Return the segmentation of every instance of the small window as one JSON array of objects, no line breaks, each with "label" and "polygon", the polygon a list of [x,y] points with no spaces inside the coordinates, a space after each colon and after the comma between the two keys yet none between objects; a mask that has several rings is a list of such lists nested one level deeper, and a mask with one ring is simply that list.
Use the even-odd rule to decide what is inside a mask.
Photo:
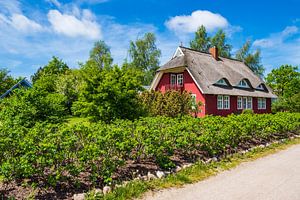
[{"label": "small window", "polygon": [[252,109],[253,106],[252,101],[252,97],[238,97],[237,100],[237,108],[240,109]]},{"label": "small window", "polygon": [[197,104],[196,95],[197,94],[191,94],[192,100],[192,109],[196,109]]},{"label": "small window", "polygon": [[217,107],[219,110],[226,109],[230,109],[230,97],[228,96],[222,95],[218,95],[217,100]]},{"label": "small window", "polygon": [[222,95],[218,95],[217,106],[218,109],[223,109],[223,96]]},{"label": "small window", "polygon": [[182,86],[183,86],[183,74],[177,74],[177,85]]},{"label": "small window", "polygon": [[266,98],[258,98],[258,109],[266,109]]},{"label": "small window", "polygon": [[238,85],[239,87],[248,88],[249,88],[249,86],[246,80],[244,79],[240,81]]},{"label": "small window", "polygon": [[228,85],[226,81],[224,80],[226,79],[220,79],[219,82],[218,80],[216,84],[219,85],[227,86]]},{"label": "small window", "polygon": [[261,90],[265,90],[265,88],[263,84],[260,84],[259,87],[258,85],[256,89]]},{"label": "small window", "polygon": [[171,74],[171,81],[170,81],[172,86],[176,85],[176,75],[175,74]]},{"label": "small window", "polygon": [[237,103],[238,109],[242,109],[242,97],[238,97],[238,102]]}]

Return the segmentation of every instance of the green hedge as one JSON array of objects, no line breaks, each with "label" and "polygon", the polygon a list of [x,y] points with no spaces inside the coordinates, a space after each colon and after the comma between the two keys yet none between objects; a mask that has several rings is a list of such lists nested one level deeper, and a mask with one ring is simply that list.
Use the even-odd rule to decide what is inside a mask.
[{"label": "green hedge", "polygon": [[178,118],[156,117],[143,118],[135,121],[118,120],[111,124],[100,123],[80,124],[56,124],[38,123],[32,128],[26,128],[19,126],[5,126],[4,122],[0,127],[0,175],[4,180],[31,178],[36,181],[43,180],[49,184],[54,185],[67,179],[76,180],[80,172],[88,172],[91,182],[110,182],[113,173],[128,160],[142,161],[146,159],[153,159],[161,168],[170,168],[175,166],[170,157],[178,152],[182,155],[191,156],[198,156],[199,152],[203,152],[210,156],[226,155],[241,145],[253,142],[269,141],[288,137],[291,133],[299,135],[300,121],[300,113],[278,113],[274,115],[270,114],[252,115],[253,114],[232,115],[225,117],[210,116],[203,118],[196,118],[188,117]]}]

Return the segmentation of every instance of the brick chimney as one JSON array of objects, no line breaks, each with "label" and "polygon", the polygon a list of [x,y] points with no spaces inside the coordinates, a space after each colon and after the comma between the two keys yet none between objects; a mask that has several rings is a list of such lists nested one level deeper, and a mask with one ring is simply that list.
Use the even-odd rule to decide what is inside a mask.
[{"label": "brick chimney", "polygon": [[209,52],[215,60],[218,60],[218,48],[215,46],[214,46],[210,48],[209,51]]}]

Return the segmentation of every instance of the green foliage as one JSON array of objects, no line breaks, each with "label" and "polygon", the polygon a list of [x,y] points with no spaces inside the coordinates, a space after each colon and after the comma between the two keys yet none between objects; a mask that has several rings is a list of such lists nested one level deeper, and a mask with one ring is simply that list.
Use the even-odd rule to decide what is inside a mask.
[{"label": "green foliage", "polygon": [[195,34],[195,35],[194,39],[190,41],[190,48],[201,51],[208,52],[209,48],[215,46],[219,49],[218,50],[219,56],[224,57],[230,58],[231,56],[231,50],[232,46],[227,43],[226,42],[226,33],[221,29],[216,32],[214,36],[210,37],[207,36],[207,33],[205,27],[202,25],[203,26],[199,27]]},{"label": "green foliage", "polygon": [[70,70],[63,74],[58,77],[55,84],[56,89],[55,89],[57,93],[63,95],[66,99],[66,105],[65,105],[70,115],[72,113],[71,109],[74,102],[78,100],[78,97],[79,93],[83,87],[83,78],[79,70],[77,70],[73,69],[75,70]]},{"label": "green foliage", "polygon": [[218,48],[218,52],[220,56],[230,58],[231,56],[231,45],[227,44],[226,41],[226,36],[225,32],[221,29],[216,32],[216,33],[211,39],[211,45],[212,47],[215,46]]},{"label": "green foliage", "polygon": [[112,59],[109,47],[106,45],[104,41],[99,41],[95,43],[93,48],[90,52],[90,57],[88,62],[92,62],[93,63],[100,69],[107,67],[110,67],[113,61],[113,59]]},{"label": "green foliage", "polygon": [[233,149],[242,144],[246,144],[252,141],[269,141],[275,139],[286,138],[292,132],[299,134],[300,122],[300,113],[278,113],[276,114],[246,115],[231,115],[225,118],[209,116],[204,118],[180,117],[182,118],[153,117],[143,118],[135,121],[117,120],[110,124],[106,124],[102,122],[87,124],[74,124],[67,126],[65,124],[37,123],[30,129],[20,125],[12,126],[5,123],[0,126],[0,175],[7,180],[29,178],[37,181],[44,180],[50,185],[55,186],[59,183],[67,181],[79,182],[78,176],[82,172],[88,173],[93,184],[99,181],[107,183],[111,182],[113,173],[128,160],[139,161],[152,159],[163,168],[172,168],[174,164],[171,159],[175,152],[188,156],[196,152],[207,152],[210,156],[226,155],[229,149]]},{"label": "green foliage", "polygon": [[250,53],[251,42],[248,40],[241,48],[236,54],[236,59],[237,59],[244,62],[254,73],[263,78],[264,68],[261,63],[260,51],[258,50],[257,49],[254,53]]},{"label": "green foliage", "polygon": [[208,52],[210,45],[210,39],[207,35],[206,29],[202,24],[195,33],[195,35],[194,39],[190,41],[190,48],[194,49],[199,51]]},{"label": "green foliage", "polygon": [[0,69],[0,95],[4,93],[14,85],[19,81],[15,79],[10,75],[9,76],[9,71],[5,69]]},{"label": "green foliage", "polygon": [[57,94],[48,93],[44,91],[34,87],[33,89],[25,90],[19,90],[15,92],[16,93],[9,98],[2,99],[0,105],[1,109],[0,116],[0,121],[4,124],[8,124],[12,126],[17,126],[32,127],[36,122],[47,121],[57,122],[66,115],[66,113],[64,105],[66,100],[63,95]]},{"label": "green foliage", "polygon": [[272,109],[274,112],[283,111],[300,112],[300,97],[299,99],[300,91],[300,73],[298,67],[294,67],[290,65],[283,65],[276,69],[273,69],[267,76],[266,80],[268,85],[272,87],[274,93],[279,97],[277,101],[272,104]]},{"label": "green foliage", "polygon": [[190,94],[184,91],[184,92],[177,91],[173,90],[166,91],[165,93],[161,93],[160,91],[155,91],[151,90],[153,91],[146,91],[144,92],[139,96],[144,108],[149,115],[152,116],[163,116],[174,117],[178,116],[189,115],[192,111],[192,98]]},{"label": "green foliage", "polygon": [[142,71],[144,74],[143,82],[141,82],[145,85],[150,85],[151,82],[156,72],[159,67],[159,57],[161,56],[161,52],[157,47],[155,43],[156,42],[156,38],[154,34],[152,33],[146,33],[143,38],[139,39],[138,38],[135,42],[131,41],[130,43],[129,54],[131,61],[130,66],[135,69]]},{"label": "green foliage", "polygon": [[91,117],[95,120],[101,120],[109,122],[115,119],[133,119],[140,116],[140,108],[137,96],[139,91],[142,90],[141,83],[141,73],[131,68],[120,68],[117,66],[110,68],[99,69],[93,65],[89,64],[83,67],[84,79],[83,87],[79,94],[79,99],[73,105],[72,109],[75,115]]},{"label": "green foliage", "polygon": [[254,111],[251,109],[244,109],[242,112],[242,114],[254,114]]},{"label": "green foliage", "polygon": [[[34,84],[39,80],[40,80],[38,84],[43,85],[43,81],[46,85],[46,87],[45,87],[47,90],[54,91],[54,87],[52,86],[51,88],[51,81],[56,81],[55,80],[55,77],[56,79],[58,75],[63,74],[68,70],[69,70],[69,68],[63,61],[58,59],[57,57],[53,57],[51,61],[45,66],[41,68],[39,68],[37,72],[31,77],[32,81]],[[53,82],[52,83],[53,86]]]}]

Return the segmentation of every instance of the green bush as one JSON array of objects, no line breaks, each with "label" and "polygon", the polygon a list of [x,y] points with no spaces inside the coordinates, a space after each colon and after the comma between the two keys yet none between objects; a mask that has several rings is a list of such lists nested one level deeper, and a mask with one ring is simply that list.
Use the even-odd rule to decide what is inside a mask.
[{"label": "green bush", "polygon": [[229,149],[233,150],[241,145],[259,141],[264,142],[288,137],[290,133],[299,134],[300,122],[300,113],[278,113],[276,114],[231,115],[227,117],[209,116],[202,118],[193,118],[189,116],[172,118],[162,116],[142,118],[136,121],[122,120],[117,120],[109,124],[102,122],[83,124],[54,124],[37,122],[31,129],[20,125],[12,126],[6,123],[0,124],[0,176],[7,180],[38,177],[43,179],[32,179],[47,181],[49,185],[55,185],[63,181],[70,180],[77,181],[81,172],[89,173],[92,183],[103,182],[107,183],[112,181],[112,177],[118,168],[124,165],[126,161],[131,160],[138,162],[151,159],[162,168],[171,168],[175,166],[171,157],[176,154],[195,157],[199,156],[196,152],[204,152],[211,156],[227,155]]},{"label": "green bush", "polygon": [[193,100],[189,92],[184,91],[184,92],[173,90],[166,91],[165,93],[161,93],[160,91],[155,91],[151,90],[153,91],[143,91],[139,97],[142,104],[149,116],[160,116],[175,117],[192,114],[193,110]]}]

